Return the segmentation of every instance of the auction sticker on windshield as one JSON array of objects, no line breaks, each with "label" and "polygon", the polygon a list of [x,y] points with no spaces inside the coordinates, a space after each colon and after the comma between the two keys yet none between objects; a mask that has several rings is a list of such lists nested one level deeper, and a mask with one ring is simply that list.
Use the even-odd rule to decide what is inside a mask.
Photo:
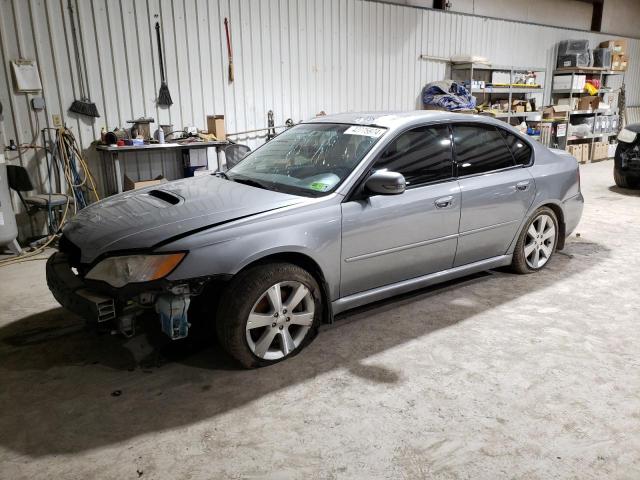
[{"label": "auction sticker on windshield", "polygon": [[385,129],[381,128],[362,126],[352,126],[345,130],[343,134],[367,136],[374,138],[378,138],[384,134]]}]

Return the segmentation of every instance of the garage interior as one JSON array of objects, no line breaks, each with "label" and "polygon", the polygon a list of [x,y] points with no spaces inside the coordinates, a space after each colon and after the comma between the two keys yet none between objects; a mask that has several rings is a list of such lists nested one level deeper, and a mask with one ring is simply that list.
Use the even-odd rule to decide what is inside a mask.
[{"label": "garage interior", "polygon": [[[627,126],[640,123],[640,4],[633,0],[552,1],[450,0],[145,0],[0,0],[0,144],[0,331],[0,478],[424,478],[453,479],[640,478],[639,298],[635,281],[640,282],[640,192],[633,180],[616,173],[616,149],[629,142]],[[60,228],[76,213],[98,200],[183,178],[207,175],[233,167],[246,155],[304,120],[344,112],[451,110],[450,81],[459,87],[453,111],[496,118],[546,147],[567,151],[578,163],[584,210],[579,224],[544,269],[531,275],[516,275],[501,267],[399,295],[339,314],[300,354],[264,368],[243,369],[214,342],[196,336],[174,343],[156,327],[157,318],[140,318],[135,337],[125,329],[98,334],[82,318],[59,305],[47,286],[46,261],[59,248]]]}]

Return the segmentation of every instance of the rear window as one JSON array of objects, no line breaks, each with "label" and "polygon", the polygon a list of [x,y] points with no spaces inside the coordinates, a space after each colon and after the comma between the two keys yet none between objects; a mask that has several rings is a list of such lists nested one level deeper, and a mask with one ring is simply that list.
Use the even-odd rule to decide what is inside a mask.
[{"label": "rear window", "polygon": [[455,153],[459,176],[485,173],[514,166],[514,159],[502,136],[494,126],[482,124],[466,125],[453,125]]},{"label": "rear window", "polygon": [[532,149],[528,144],[516,136],[502,129],[498,129],[505,139],[508,146],[512,153],[517,165],[529,165],[531,161]]}]

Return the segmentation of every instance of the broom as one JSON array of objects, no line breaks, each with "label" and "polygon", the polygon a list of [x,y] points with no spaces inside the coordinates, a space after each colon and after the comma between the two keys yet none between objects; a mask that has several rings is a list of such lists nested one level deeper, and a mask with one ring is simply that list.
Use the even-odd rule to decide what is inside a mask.
[{"label": "broom", "polygon": [[[85,90],[85,74],[81,58],[80,47],[76,31],[74,10],[73,9],[72,0],[68,0],[68,8],[70,13],[72,37],[74,45],[76,65],[78,74],[80,96],[80,100],[75,99],[69,109],[71,111],[78,114],[93,117],[100,117],[96,105],[90,101],[89,97]],[[87,82],[87,92],[88,90],[88,80]],[[84,49],[82,55],[84,58]]]},{"label": "broom", "polygon": [[155,26],[157,38],[158,50],[159,58],[160,74],[161,84],[158,96],[157,103],[160,106],[171,106],[173,103],[166,81],[165,77],[163,56],[161,42],[160,26],[158,22],[156,22]]}]

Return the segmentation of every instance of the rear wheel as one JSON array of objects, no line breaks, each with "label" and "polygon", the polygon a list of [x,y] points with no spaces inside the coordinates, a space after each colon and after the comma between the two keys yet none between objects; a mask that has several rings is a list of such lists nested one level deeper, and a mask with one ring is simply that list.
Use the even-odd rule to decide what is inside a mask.
[{"label": "rear wheel", "polygon": [[219,341],[225,350],[245,367],[250,368],[269,365],[295,355],[315,337],[321,316],[322,305],[320,288],[314,278],[305,270],[295,265],[283,263],[276,263],[256,266],[236,276],[229,285],[221,301],[217,318],[217,328]]},{"label": "rear wheel", "polygon": [[512,269],[518,273],[531,273],[542,269],[550,260],[556,248],[558,237],[558,222],[555,213],[549,207],[540,207],[531,217],[522,231],[515,247],[512,264]]}]

